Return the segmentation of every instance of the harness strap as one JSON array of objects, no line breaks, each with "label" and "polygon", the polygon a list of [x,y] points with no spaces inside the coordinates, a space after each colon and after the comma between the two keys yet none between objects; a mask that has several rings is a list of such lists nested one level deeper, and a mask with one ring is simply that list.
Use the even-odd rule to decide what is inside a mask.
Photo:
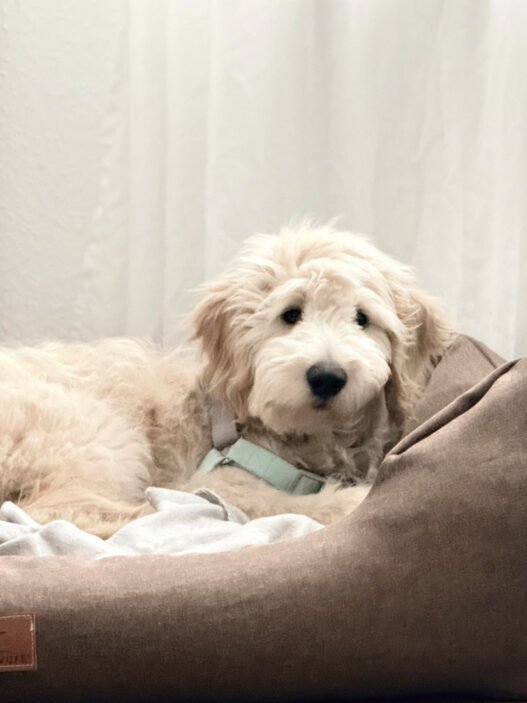
[{"label": "harness strap", "polygon": [[[318,493],[326,483],[324,478],[303,469],[299,469],[270,451],[250,441],[238,437],[234,419],[225,404],[214,401],[210,404],[209,414],[211,419],[212,435],[215,448],[209,451],[198,467],[198,472],[207,473],[224,466],[233,466],[240,468],[265,481],[274,487],[292,494],[304,495]],[[231,444],[231,439],[234,443],[224,454],[219,450],[224,448],[227,444]]]},{"label": "harness strap", "polygon": [[221,450],[227,446],[232,444],[238,439],[239,435],[237,430],[234,416],[227,404],[218,399],[208,398],[209,407],[209,415],[211,426],[212,439],[214,448]]}]

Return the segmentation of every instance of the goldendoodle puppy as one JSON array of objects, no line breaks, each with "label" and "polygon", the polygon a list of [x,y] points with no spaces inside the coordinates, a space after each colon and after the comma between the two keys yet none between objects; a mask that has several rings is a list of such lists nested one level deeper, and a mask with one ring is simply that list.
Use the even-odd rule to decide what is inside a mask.
[{"label": "goldendoodle puppy", "polygon": [[[200,364],[183,351],[164,353],[138,341],[118,339],[89,344],[49,344],[36,348],[11,348],[0,351],[0,500],[15,500],[42,523],[61,516],[100,536],[108,536],[124,522],[148,511],[144,503],[144,489],[151,484],[191,490],[209,487],[253,517],[295,511],[327,523],[351,511],[364,498],[387,446],[395,441],[437,362],[450,340],[451,332],[435,302],[418,288],[410,271],[359,236],[304,224],[276,235],[254,235],[223,276],[207,285],[191,318],[194,336],[201,344],[205,359]],[[210,451],[223,432],[222,444],[231,445],[240,435],[249,454],[235,462]]]}]

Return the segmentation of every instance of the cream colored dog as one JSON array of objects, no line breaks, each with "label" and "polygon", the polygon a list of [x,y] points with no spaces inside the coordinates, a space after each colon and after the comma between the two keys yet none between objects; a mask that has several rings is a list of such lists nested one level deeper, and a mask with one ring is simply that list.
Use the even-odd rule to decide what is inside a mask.
[{"label": "cream colored dog", "polygon": [[[192,490],[202,485],[212,489],[254,517],[285,512],[304,513],[326,524],[352,510],[364,497],[387,444],[395,440],[450,338],[450,331],[434,301],[418,289],[409,270],[382,253],[360,236],[305,224],[294,230],[252,237],[224,275],[206,287],[192,317],[194,335],[205,352],[204,364],[194,364],[184,352],[163,353],[133,340],[107,340],[92,344],[50,344],[37,348],[3,349],[0,353],[0,500],[15,500],[40,522],[63,517],[96,534],[108,536],[124,522],[146,512],[144,489],[151,484]],[[231,408],[242,436],[270,450],[298,467],[332,478],[318,494],[302,496],[282,492],[238,467],[220,468],[208,474],[196,474],[196,468],[211,447],[209,399],[219,398]],[[359,479],[359,485],[346,485],[348,479]]]}]

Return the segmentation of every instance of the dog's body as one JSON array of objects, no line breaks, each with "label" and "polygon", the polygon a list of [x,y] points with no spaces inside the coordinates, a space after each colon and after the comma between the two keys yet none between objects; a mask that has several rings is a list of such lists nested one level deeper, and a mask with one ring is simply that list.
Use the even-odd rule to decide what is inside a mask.
[{"label": "dog's body", "polygon": [[[327,523],[352,510],[363,498],[387,443],[395,439],[452,335],[433,300],[417,289],[409,271],[357,236],[304,225],[298,230],[254,237],[224,276],[208,286],[192,317],[194,335],[202,344],[206,362],[199,365],[183,352],[164,353],[132,340],[109,340],[89,345],[48,345],[38,348],[4,349],[0,354],[0,500],[15,500],[40,522],[63,517],[96,534],[107,536],[124,522],[146,512],[143,489],[152,484],[191,490],[206,485],[254,517],[285,512],[300,512]],[[346,487],[332,480],[317,494],[302,496],[282,492],[240,468],[225,467],[203,475],[195,470],[211,446],[210,398],[219,398],[233,411],[241,435],[299,467],[335,479],[360,479],[362,484]]]}]

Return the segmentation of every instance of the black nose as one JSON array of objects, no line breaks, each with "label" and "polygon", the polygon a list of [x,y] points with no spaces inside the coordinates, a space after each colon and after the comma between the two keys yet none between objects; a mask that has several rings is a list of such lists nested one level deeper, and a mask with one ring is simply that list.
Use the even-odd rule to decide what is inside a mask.
[{"label": "black nose", "polygon": [[313,365],[306,371],[306,378],[313,394],[323,400],[327,400],[338,394],[346,384],[347,380],[347,375],[344,369],[337,365],[325,362],[321,362]]}]

